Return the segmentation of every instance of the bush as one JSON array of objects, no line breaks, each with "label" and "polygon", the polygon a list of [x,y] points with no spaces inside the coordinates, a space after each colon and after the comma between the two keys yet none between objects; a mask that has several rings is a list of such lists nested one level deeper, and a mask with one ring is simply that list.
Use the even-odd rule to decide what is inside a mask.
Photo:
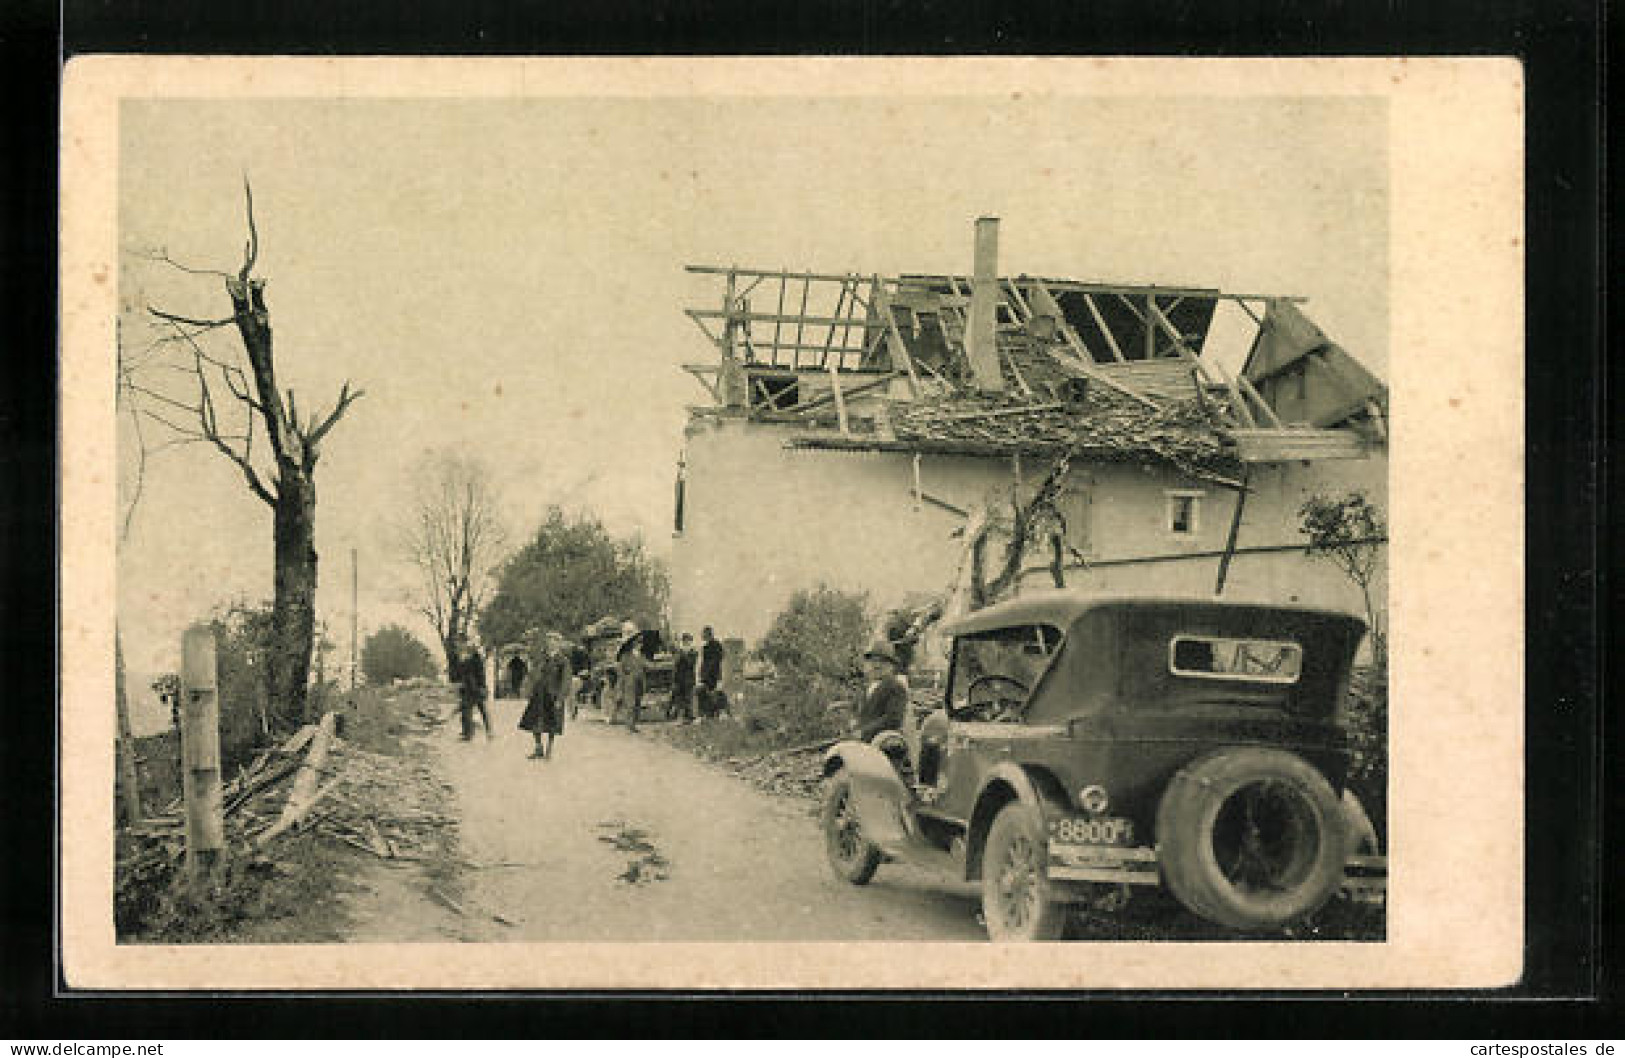
[{"label": "bush", "polygon": [[368,637],[362,649],[361,665],[367,684],[384,685],[396,679],[408,679],[435,675],[437,667],[430,649],[409,631],[391,623]]},{"label": "bush", "polygon": [[1388,703],[1386,670],[1364,667],[1353,674],[1345,717],[1350,739],[1351,758],[1347,781],[1350,788],[1361,801],[1371,818],[1383,848],[1387,847],[1388,753]]},{"label": "bush", "polygon": [[210,623],[215,636],[219,699],[222,775],[228,778],[239,767],[249,762],[259,747],[269,741],[269,667],[272,605],[267,602],[254,606],[238,602],[215,614]]},{"label": "bush", "polygon": [[860,659],[871,632],[872,624],[867,595],[849,593],[822,587],[812,591],[797,591],[783,611],[778,614],[760,644],[759,653],[781,674],[793,680],[799,677],[816,676],[835,681],[853,678],[861,672]]}]

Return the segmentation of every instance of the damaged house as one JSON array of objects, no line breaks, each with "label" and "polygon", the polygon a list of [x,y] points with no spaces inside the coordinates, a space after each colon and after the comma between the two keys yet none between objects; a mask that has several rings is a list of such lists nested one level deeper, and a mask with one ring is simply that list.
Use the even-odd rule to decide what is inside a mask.
[{"label": "damaged house", "polygon": [[1053,585],[1150,594],[1212,595],[1325,605],[1362,613],[1361,594],[1333,565],[1307,555],[1298,510],[1310,495],[1360,491],[1386,510],[1386,387],[1318,329],[1292,297],[998,274],[996,219],[976,222],[973,274],[878,276],[689,266],[723,287],[714,305],[686,310],[713,345],[716,360],[685,365],[710,399],[692,407],[677,479],[671,589],[674,628],[714,625],[720,635],[755,641],[796,590],[818,586],[866,592],[877,609],[948,591],[951,606],[977,605],[991,595]]}]

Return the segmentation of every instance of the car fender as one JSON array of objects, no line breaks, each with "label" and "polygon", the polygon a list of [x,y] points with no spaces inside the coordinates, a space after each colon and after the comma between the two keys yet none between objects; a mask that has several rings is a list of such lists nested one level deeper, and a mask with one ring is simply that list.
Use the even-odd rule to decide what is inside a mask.
[{"label": "car fender", "polygon": [[1034,807],[1045,821],[1069,810],[1069,802],[1059,781],[1046,771],[1006,760],[991,769],[982,781],[966,831],[966,853],[964,863],[964,878],[970,882],[980,879],[983,853],[987,836],[994,818],[1006,804],[1015,801]]},{"label": "car fender", "polygon": [[910,794],[889,757],[873,744],[852,740],[838,743],[825,754],[824,773],[826,778],[839,774],[847,775],[850,786],[850,807],[870,839],[890,854],[897,854],[910,841],[904,817],[910,810]]}]

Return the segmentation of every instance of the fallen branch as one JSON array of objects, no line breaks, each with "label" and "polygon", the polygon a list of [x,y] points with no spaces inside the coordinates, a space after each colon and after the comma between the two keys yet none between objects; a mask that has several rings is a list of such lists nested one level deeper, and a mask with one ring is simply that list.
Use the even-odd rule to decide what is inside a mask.
[{"label": "fallen branch", "polygon": [[323,716],[317,731],[310,740],[310,746],[278,821],[256,838],[256,844],[263,845],[299,823],[314,806],[323,790],[317,789],[320,769],[326,760],[333,736],[336,715],[330,712]]}]

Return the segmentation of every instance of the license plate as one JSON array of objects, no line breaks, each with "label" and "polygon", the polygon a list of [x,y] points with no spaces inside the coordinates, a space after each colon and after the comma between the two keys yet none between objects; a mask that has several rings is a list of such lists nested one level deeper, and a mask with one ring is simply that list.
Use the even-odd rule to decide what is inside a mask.
[{"label": "license plate", "polygon": [[1135,845],[1134,826],[1132,821],[1125,818],[1104,818],[1086,819],[1074,816],[1050,821],[1049,836],[1052,841],[1063,844],[1118,845]]}]

